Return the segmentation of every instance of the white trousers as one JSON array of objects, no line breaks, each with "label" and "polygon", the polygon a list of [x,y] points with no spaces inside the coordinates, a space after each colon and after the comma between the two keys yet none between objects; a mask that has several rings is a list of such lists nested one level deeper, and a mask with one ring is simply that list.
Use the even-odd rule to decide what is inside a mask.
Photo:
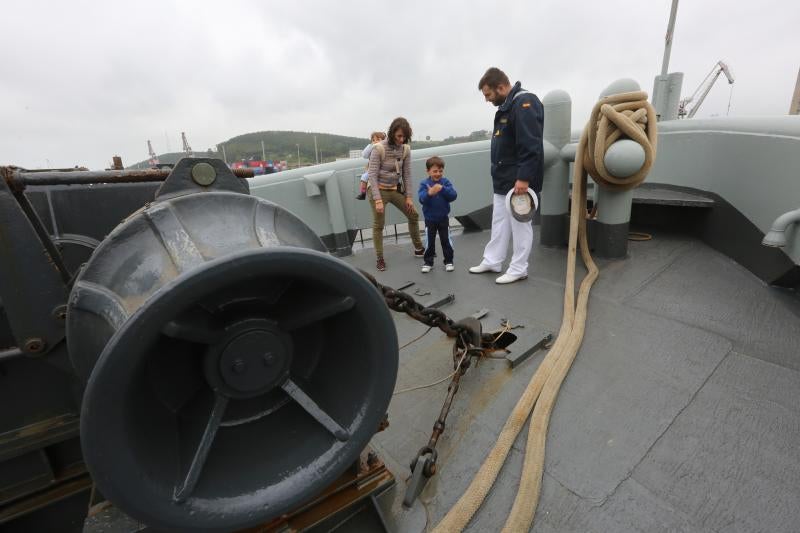
[{"label": "white trousers", "polygon": [[512,215],[505,195],[494,194],[491,233],[491,237],[484,250],[483,260],[481,264],[493,269],[500,268],[507,255],[510,237],[513,243],[513,249],[512,258],[506,273],[513,275],[527,275],[529,255],[532,249],[533,237],[532,222],[519,222]]}]

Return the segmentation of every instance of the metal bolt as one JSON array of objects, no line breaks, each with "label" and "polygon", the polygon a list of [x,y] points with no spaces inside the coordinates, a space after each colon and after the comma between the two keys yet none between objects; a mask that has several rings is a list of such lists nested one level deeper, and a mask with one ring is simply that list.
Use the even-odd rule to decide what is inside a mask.
[{"label": "metal bolt", "polygon": [[205,186],[209,186],[216,180],[217,174],[213,166],[207,163],[203,162],[194,165],[191,171],[192,178],[198,185]]},{"label": "metal bolt", "polygon": [[65,320],[67,315],[67,309],[65,305],[61,305],[56,307],[53,311],[53,315],[56,319],[61,320]]},{"label": "metal bolt", "polygon": [[45,348],[46,344],[44,340],[40,338],[30,338],[25,341],[23,348],[25,352],[32,353],[39,353]]},{"label": "metal bolt", "polygon": [[263,353],[262,358],[263,362],[265,366],[271,366],[273,365],[275,361],[275,357],[274,356],[271,352],[268,352],[264,354]]},{"label": "metal bolt", "polygon": [[232,367],[232,371],[238,374],[240,374],[244,372],[247,368],[247,366],[244,360],[240,359],[236,359],[233,364]]},{"label": "metal bolt", "polygon": [[368,452],[367,459],[367,464],[369,467],[373,467],[377,465],[380,462],[378,457],[376,453],[372,452]]}]

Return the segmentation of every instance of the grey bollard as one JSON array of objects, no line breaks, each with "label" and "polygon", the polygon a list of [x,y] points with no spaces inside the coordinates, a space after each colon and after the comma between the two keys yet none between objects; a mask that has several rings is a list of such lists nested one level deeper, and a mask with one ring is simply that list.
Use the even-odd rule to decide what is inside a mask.
[{"label": "grey bollard", "polygon": [[[621,191],[598,187],[597,196],[597,218],[594,225],[593,238],[594,251],[599,257],[616,258],[627,256],[629,227],[633,190]],[[604,160],[607,170],[617,177],[627,177],[639,170],[644,162],[644,149],[633,141],[622,140],[609,147]],[[612,83],[601,93],[600,98],[615,94],[640,90],[638,83],[630,79],[621,79]]]},{"label": "grey bollard", "polygon": [[571,97],[563,90],[554,90],[545,95],[542,101],[545,112],[544,130],[543,134],[545,151],[544,162],[545,166],[541,196],[540,218],[541,222],[540,243],[545,246],[567,246],[569,223],[568,215],[569,203],[569,163],[560,156],[561,149],[570,142],[571,114]]}]

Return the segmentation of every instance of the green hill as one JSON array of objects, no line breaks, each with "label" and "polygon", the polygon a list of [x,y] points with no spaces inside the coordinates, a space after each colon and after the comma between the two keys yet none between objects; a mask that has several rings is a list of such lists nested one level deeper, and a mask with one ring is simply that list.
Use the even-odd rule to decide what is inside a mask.
[{"label": "green hill", "polygon": [[[291,166],[297,166],[297,158],[299,150],[300,165],[314,164],[316,160],[315,149],[315,136],[320,162],[332,161],[338,158],[348,157],[349,151],[357,149],[361,150],[370,141],[366,138],[349,137],[324,133],[313,133],[289,131],[265,131],[244,134],[233,138],[223,143],[228,162],[252,157],[259,160],[263,156],[261,143],[263,140],[266,159],[287,160]],[[217,145],[217,150],[221,153],[221,145]]]},{"label": "green hill", "polygon": [[[332,134],[288,131],[263,131],[239,135],[217,145],[216,150],[194,151],[196,157],[214,157],[223,158],[223,146],[226,160],[230,163],[243,159],[254,159],[281,160],[287,161],[291,169],[298,165],[298,150],[300,166],[310,165],[316,163],[315,144],[315,136],[320,163],[333,161],[339,158],[347,158],[350,150],[362,150],[369,140],[365,138],[350,137]],[[484,139],[488,138],[488,134],[484,129],[462,137],[449,137],[441,141],[412,141],[412,148],[420,149],[436,146]],[[161,164],[173,164],[186,155],[182,151],[157,155]],[[127,168],[149,168],[148,159],[132,164]]]}]

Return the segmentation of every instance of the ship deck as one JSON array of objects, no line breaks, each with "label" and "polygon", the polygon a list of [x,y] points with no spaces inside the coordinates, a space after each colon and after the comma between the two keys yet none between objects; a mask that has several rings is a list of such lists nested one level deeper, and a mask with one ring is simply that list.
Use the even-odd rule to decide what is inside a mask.
[{"label": "ship deck", "polygon": [[[795,293],[769,287],[738,264],[697,240],[655,232],[651,241],[631,242],[626,260],[597,260],[601,274],[591,293],[585,339],[558,396],[549,425],[542,490],[532,532],[797,532],[800,516],[800,300]],[[390,427],[374,436],[371,445],[395,476],[397,484],[377,499],[390,532],[415,533],[432,529],[466,489],[545,354],[539,351],[513,369],[504,359],[484,359],[464,374],[438,447],[438,470],[410,510],[401,506],[412,459],[428,439],[445,397],[449,379],[430,387],[395,394],[389,409]],[[451,318],[460,319],[487,308],[483,331],[495,330],[501,319],[507,319],[519,337],[517,352],[561,326],[566,250],[534,246],[527,280],[504,286],[495,285],[493,274],[472,275],[466,269],[480,260],[488,233],[454,234],[456,272],[447,273],[441,264],[424,275],[407,239],[385,239],[386,272],[376,272],[373,251],[358,242],[347,263],[373,273],[382,284],[397,287],[414,282],[406,291],[423,304],[453,293],[454,301],[440,308]],[[431,383],[452,373],[452,341],[436,328],[415,341],[428,328],[403,314],[394,313],[399,343],[402,347],[396,391]],[[500,530],[512,506],[520,478],[528,426],[521,431],[487,499],[466,530],[476,532]],[[112,508],[87,521],[86,532],[131,532],[144,527]],[[375,513],[361,512],[335,530],[341,532],[380,531]]]},{"label": "ship deck", "polygon": [[[548,431],[543,486],[532,532],[655,532],[797,532],[800,516],[800,301],[795,294],[769,287],[744,268],[699,241],[657,232],[650,241],[629,243],[629,256],[623,260],[598,260],[601,274],[591,293],[585,339],[558,396]],[[545,354],[540,351],[514,369],[503,359],[485,359],[465,373],[438,447],[438,470],[411,510],[400,507],[412,458],[426,442],[443,403],[449,379],[435,386],[394,395],[389,411],[390,427],[374,437],[372,445],[397,477],[397,486],[380,498],[386,521],[396,531],[422,531],[438,523],[468,485]],[[386,272],[376,272],[372,249],[356,249],[346,262],[374,273],[381,283],[395,287],[414,282],[406,291],[422,303],[453,293],[455,300],[441,308],[450,318],[461,319],[485,307],[484,331],[492,330],[503,317],[519,327],[520,342],[532,343],[545,332],[557,333],[561,322],[566,250],[534,246],[527,280],[504,286],[495,285],[493,274],[472,275],[466,269],[480,260],[488,233],[454,235],[456,272],[447,273],[439,263],[430,274],[419,273],[421,262],[410,254],[410,243],[386,239]],[[436,329],[401,350],[397,390],[428,384],[452,372],[451,341]],[[527,425],[518,437],[490,495],[468,527],[468,531],[492,531],[501,528],[513,502],[520,475],[527,434]],[[423,334],[428,327],[394,312],[400,346]],[[341,530],[359,530],[357,523]]]}]

